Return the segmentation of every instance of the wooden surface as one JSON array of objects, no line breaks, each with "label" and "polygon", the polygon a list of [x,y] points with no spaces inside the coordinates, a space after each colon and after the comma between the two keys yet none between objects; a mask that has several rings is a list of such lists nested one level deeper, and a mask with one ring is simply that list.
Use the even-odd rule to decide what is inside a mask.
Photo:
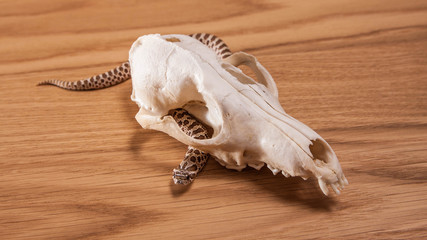
[{"label": "wooden surface", "polygon": [[[318,239],[427,239],[427,1],[224,1],[148,1],[24,1],[0,1],[0,120],[0,239],[172,239]],[[171,180],[171,170],[181,161],[186,149],[184,145],[162,133],[142,129],[133,118],[139,108],[130,100],[131,81],[102,91],[71,92],[52,87],[35,87],[39,81],[54,78],[75,80],[108,70],[126,59],[131,44],[139,36],[150,33],[188,33],[207,32],[216,34],[225,40],[233,51],[243,50],[258,57],[277,82],[281,101],[286,111],[315,130],[329,142],[337,154],[350,184],[340,196],[323,197],[315,181],[273,175],[264,167],[260,172],[248,168],[241,172],[228,170],[211,160],[193,185],[186,189],[174,186]]]}]

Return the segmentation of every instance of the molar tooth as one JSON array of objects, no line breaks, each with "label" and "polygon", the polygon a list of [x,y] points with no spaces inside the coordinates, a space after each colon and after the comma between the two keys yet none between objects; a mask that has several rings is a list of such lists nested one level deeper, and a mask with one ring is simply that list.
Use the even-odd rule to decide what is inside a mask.
[{"label": "molar tooth", "polygon": [[290,174],[284,171],[282,171],[282,173],[286,178],[290,177]]},{"label": "molar tooth", "polygon": [[267,167],[272,171],[273,175],[278,175],[276,174],[280,172],[280,170],[278,169],[276,169],[271,166],[267,164]]},{"label": "molar tooth", "polygon": [[247,165],[257,170],[260,170],[264,165],[263,161],[262,163],[258,164],[250,163]]},{"label": "molar tooth", "polygon": [[244,170],[242,169],[246,168],[246,164],[242,165],[236,165],[231,164],[224,166],[228,169],[231,169],[239,171]]},{"label": "molar tooth", "polygon": [[329,192],[328,188],[325,182],[320,178],[318,178],[318,183],[323,193],[327,196],[328,196]]}]

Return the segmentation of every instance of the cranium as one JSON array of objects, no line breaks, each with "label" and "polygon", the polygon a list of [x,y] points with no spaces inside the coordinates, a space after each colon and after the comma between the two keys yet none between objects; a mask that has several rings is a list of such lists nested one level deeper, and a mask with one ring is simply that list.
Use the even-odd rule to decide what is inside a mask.
[{"label": "cranium", "polygon": [[[184,144],[195,147],[211,154],[219,163],[227,168],[239,170],[249,166],[259,170],[265,163],[274,174],[281,172],[285,176],[299,176],[305,179],[311,176],[316,177],[323,194],[328,195],[328,184],[337,193],[348,183],[343,173],[335,153],[326,141],[310,128],[287,114],[281,106],[278,99],[278,91],[274,81],[269,73],[253,56],[243,52],[238,52],[223,60],[208,47],[195,39],[184,35],[164,35],[155,34],[142,36],[133,43],[129,56],[133,90],[131,98],[141,107],[135,118],[143,128],[158,130],[168,134]],[[214,130],[210,139],[196,139],[186,135],[168,113],[171,109],[184,108]],[[237,67],[242,64],[249,66],[256,73],[257,81],[246,75]]]}]

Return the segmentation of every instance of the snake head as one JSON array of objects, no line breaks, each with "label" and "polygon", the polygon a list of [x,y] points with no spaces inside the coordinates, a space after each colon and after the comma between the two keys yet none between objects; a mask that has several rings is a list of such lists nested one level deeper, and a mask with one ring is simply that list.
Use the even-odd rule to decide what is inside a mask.
[{"label": "snake head", "polygon": [[173,171],[173,179],[175,184],[187,185],[193,182],[197,175],[197,172],[183,169],[175,168]]}]

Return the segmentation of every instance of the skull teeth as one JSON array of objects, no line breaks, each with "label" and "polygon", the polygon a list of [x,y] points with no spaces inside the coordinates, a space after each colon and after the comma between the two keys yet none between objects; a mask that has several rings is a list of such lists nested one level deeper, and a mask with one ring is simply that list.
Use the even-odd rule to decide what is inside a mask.
[{"label": "skull teeth", "polygon": [[290,177],[290,174],[284,171],[282,171],[282,173],[286,178]]},{"label": "skull teeth", "polygon": [[340,194],[340,191],[337,186],[339,184],[335,183],[333,184],[331,184],[331,186],[335,193],[338,195]]},{"label": "skull teeth", "polygon": [[327,196],[328,196],[329,192],[329,190],[325,182],[320,178],[318,178],[318,182],[321,189],[323,193]]},{"label": "skull teeth", "polygon": [[342,182],[343,181],[345,185],[348,185],[349,183],[345,176],[343,176],[342,178]]},{"label": "skull teeth", "polygon": [[318,178],[319,187],[326,196],[328,196],[329,192],[328,185],[330,185],[333,191],[338,195],[340,195],[340,192],[344,189],[345,185],[348,185],[348,183],[347,179],[343,176],[336,182],[330,183],[326,183],[322,178]]},{"label": "skull teeth", "polygon": [[261,162],[263,163],[257,164],[250,163],[247,165],[257,170],[259,170],[263,167],[265,163]]},{"label": "skull teeth", "polygon": [[[329,191],[328,186],[329,185],[336,194],[339,195],[346,185],[348,185],[348,180],[344,177],[346,176],[341,176],[343,177],[338,178],[338,181],[333,183],[326,183],[322,178],[318,178],[318,182],[319,186],[323,193],[327,196],[329,195]],[[290,174],[283,170],[280,170],[275,168],[268,164],[267,165],[267,166],[272,172],[275,175],[280,172],[287,178],[291,176]],[[306,176],[302,176],[300,177],[307,181],[308,177]]]},{"label": "skull teeth", "polygon": [[272,166],[268,165],[266,166],[272,171],[273,175],[277,175],[281,170],[273,168]]}]

